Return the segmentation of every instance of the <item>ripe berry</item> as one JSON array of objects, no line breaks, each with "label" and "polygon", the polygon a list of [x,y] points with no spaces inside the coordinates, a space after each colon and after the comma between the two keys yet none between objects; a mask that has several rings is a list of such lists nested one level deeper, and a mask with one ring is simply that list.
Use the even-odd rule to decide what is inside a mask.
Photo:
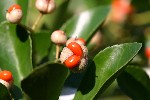
[{"label": "ripe berry", "polygon": [[0,74],[0,79],[5,80],[3,81],[9,82],[13,80],[12,73],[10,71],[4,70],[5,71],[1,71]]},{"label": "ripe berry", "polygon": [[58,30],[54,31],[51,35],[51,41],[54,43],[58,45],[62,45],[66,43],[67,39],[66,34],[65,35],[64,31],[61,30]]},{"label": "ripe berry", "polygon": [[17,4],[12,5],[10,8],[9,8],[7,12],[9,13],[14,10],[17,9],[21,9],[21,7]]},{"label": "ripe berry", "polygon": [[145,56],[148,58],[150,58],[150,47],[147,47],[145,50]]},{"label": "ripe berry", "polygon": [[83,53],[81,46],[77,43],[76,42],[72,42],[68,44],[67,48],[68,48],[76,55],[82,57]]},{"label": "ripe berry", "polygon": [[55,8],[55,1],[53,0],[36,0],[35,5],[38,10],[42,13],[44,14],[51,13]]},{"label": "ripe berry", "polygon": [[117,23],[121,23],[121,22],[125,21],[125,20],[130,13],[131,15],[131,13],[133,9],[130,3],[132,1],[130,0],[112,0],[112,7],[110,13],[109,20],[110,20]]},{"label": "ripe berry", "polygon": [[6,15],[6,19],[10,22],[16,24],[20,22],[22,18],[23,15],[21,7],[17,4],[15,4],[11,6],[7,11]]},{"label": "ripe berry", "polygon": [[80,57],[76,55],[73,55],[69,57],[64,63],[67,67],[71,69],[77,66],[78,64],[79,66],[80,61]]}]

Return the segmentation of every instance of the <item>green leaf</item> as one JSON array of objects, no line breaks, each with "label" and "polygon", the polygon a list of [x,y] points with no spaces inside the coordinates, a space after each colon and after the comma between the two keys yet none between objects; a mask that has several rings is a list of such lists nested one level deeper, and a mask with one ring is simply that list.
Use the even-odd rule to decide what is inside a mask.
[{"label": "green leaf", "polygon": [[117,79],[119,87],[130,97],[134,100],[150,100],[150,79],[148,75],[147,75],[145,71],[138,67],[134,66],[128,66],[121,74]]},{"label": "green leaf", "polygon": [[25,29],[18,25],[11,24],[4,22],[0,25],[0,53],[0,65],[3,70],[10,70],[12,72],[14,80],[14,84],[20,87],[20,81],[29,74],[32,70],[32,55],[31,44],[31,40],[29,36],[29,35]]},{"label": "green leaf", "polygon": [[22,23],[25,24],[26,24],[26,21],[28,12],[28,8],[29,0],[15,0],[17,4],[19,4],[21,6],[23,14]]},{"label": "green leaf", "polygon": [[68,36],[73,37],[71,36],[75,37],[78,36],[76,37],[81,37],[85,39],[87,41],[92,35],[93,37],[93,35],[96,30],[102,23],[108,14],[109,10],[109,7],[107,6],[100,6],[84,12],[77,16],[75,16],[68,21],[66,21],[68,22],[64,24],[61,29],[65,31]]},{"label": "green leaf", "polygon": [[0,83],[0,100],[12,100],[12,99],[8,90],[4,85]]},{"label": "green leaf", "polygon": [[[65,32],[68,36],[69,37],[75,36],[76,38],[76,36],[84,38],[85,41],[88,41],[93,35],[96,30],[102,23],[106,17],[109,11],[109,7],[107,6],[100,6],[84,12],[77,16],[75,16],[70,19],[63,25],[61,29],[65,31]],[[54,58],[55,56],[55,50],[54,46],[55,48],[54,44],[52,48],[50,51],[49,57],[50,59],[55,60],[51,58]]]},{"label": "green leaf", "polygon": [[[56,0],[57,9],[55,9],[55,10],[52,14],[48,14],[48,15],[44,17],[43,22],[40,24],[44,24],[49,31],[49,28],[52,33],[55,29],[56,30],[59,29],[66,20],[69,20],[65,17],[67,17],[66,10],[67,12],[68,5],[71,0]],[[57,20],[60,19],[62,20]],[[53,23],[55,24],[52,24]]]},{"label": "green leaf", "polygon": [[116,79],[120,72],[131,59],[137,54],[141,47],[141,44],[139,43],[124,43],[126,44],[117,45],[110,47],[107,48],[102,51],[95,56],[92,63],[89,64],[89,67],[79,87],[75,96],[74,100],[80,100],[78,99],[85,100],[93,100],[93,99],[99,91],[99,95],[101,95],[108,86]]},{"label": "green leaf", "polygon": [[68,70],[64,65],[56,63],[50,63],[52,64],[47,64],[43,66],[36,68],[35,69],[29,76],[22,81],[22,88],[25,93],[33,100],[58,100],[61,90],[68,74]]},{"label": "green leaf", "polygon": [[50,33],[46,32],[39,32],[41,33],[33,34],[32,36],[34,53],[34,63],[37,65],[42,63],[46,61],[47,59],[48,61],[48,57],[47,56],[49,52],[49,48],[50,50],[52,43],[51,45],[50,37]]}]

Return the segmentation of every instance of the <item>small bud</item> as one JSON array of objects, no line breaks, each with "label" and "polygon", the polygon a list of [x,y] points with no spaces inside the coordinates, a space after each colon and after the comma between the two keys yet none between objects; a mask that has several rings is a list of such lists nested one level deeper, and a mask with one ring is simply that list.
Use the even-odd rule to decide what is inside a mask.
[{"label": "small bud", "polygon": [[16,24],[20,23],[21,20],[23,15],[21,7],[17,4],[15,4],[11,6],[7,11],[6,15],[6,19],[11,23]]},{"label": "small bud", "polygon": [[54,31],[51,35],[51,41],[56,44],[59,45],[64,45],[66,43],[67,39],[66,34],[65,35],[64,31],[60,30],[58,30]]},{"label": "small bud", "polygon": [[55,8],[55,1],[53,0],[36,0],[36,1],[35,5],[38,10],[42,13],[44,14],[51,13]]}]

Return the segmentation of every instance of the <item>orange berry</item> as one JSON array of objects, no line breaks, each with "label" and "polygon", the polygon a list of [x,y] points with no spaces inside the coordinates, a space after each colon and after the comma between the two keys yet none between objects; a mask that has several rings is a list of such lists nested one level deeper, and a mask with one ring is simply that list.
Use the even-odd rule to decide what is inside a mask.
[{"label": "orange berry", "polygon": [[12,73],[10,71],[4,70],[5,71],[1,71],[0,74],[0,79],[4,80],[4,81],[8,82],[12,80],[13,80]]},{"label": "orange berry", "polygon": [[64,64],[69,68],[71,69],[77,66],[80,62],[80,56],[73,55],[71,56],[66,60],[65,60]]},{"label": "orange berry", "polygon": [[17,4],[12,5],[8,10],[8,14],[9,13],[14,10],[17,9],[21,9],[21,7]]},{"label": "orange berry", "polygon": [[76,55],[81,57],[83,54],[83,52],[81,47],[78,43],[74,42],[72,42],[68,44],[67,48],[68,48]]},{"label": "orange berry", "polygon": [[147,47],[145,50],[145,56],[148,58],[150,58],[150,47]]}]

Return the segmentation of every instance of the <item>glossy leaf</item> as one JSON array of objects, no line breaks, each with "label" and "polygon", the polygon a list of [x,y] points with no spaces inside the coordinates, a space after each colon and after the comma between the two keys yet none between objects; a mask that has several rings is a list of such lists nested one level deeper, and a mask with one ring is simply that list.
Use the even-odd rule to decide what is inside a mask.
[{"label": "glossy leaf", "polygon": [[147,75],[145,71],[138,67],[134,66],[130,66],[126,68],[117,79],[119,86],[128,96],[132,98],[132,100],[150,100],[150,79],[148,75]]},{"label": "glossy leaf", "polygon": [[51,45],[50,37],[50,33],[48,32],[39,32],[41,33],[33,34],[32,38],[33,36],[32,41],[33,39],[33,44],[34,58],[34,62],[37,66],[38,65],[48,60],[48,57],[47,56],[49,52],[49,48],[50,50],[52,43]]},{"label": "glossy leaf", "polygon": [[95,56],[92,63],[89,64],[89,67],[79,87],[75,96],[74,100],[80,100],[78,99],[85,100],[93,100],[93,99],[99,91],[99,95],[103,93],[106,88],[116,79],[120,72],[131,59],[137,54],[141,47],[141,44],[139,43],[127,43],[125,44],[117,45],[110,47],[107,48],[102,51]]},{"label": "glossy leaf", "polygon": [[29,0],[15,0],[17,4],[19,4],[21,6],[23,13],[22,23],[25,24],[26,22],[28,12],[28,8]]},{"label": "glossy leaf", "polygon": [[66,20],[69,20],[65,17],[68,17],[66,16],[67,14],[66,13],[68,5],[71,0],[56,0],[57,9],[55,9],[55,10],[52,14],[48,14],[48,15],[44,17],[43,22],[40,24],[44,24],[49,31],[49,28],[52,33],[54,30],[58,30]]},{"label": "glossy leaf", "polygon": [[26,30],[20,26],[19,25],[15,25],[5,22],[0,25],[0,58],[0,65],[3,70],[10,70],[12,72],[14,80],[14,84],[18,86],[20,86],[20,81],[29,74],[32,70],[32,58],[31,41],[29,36]]},{"label": "glossy leaf", "polygon": [[37,68],[26,78],[22,81],[22,88],[25,93],[33,100],[58,100],[62,88],[68,74],[68,70],[64,65],[55,63],[51,63],[53,64],[47,64],[43,66]]},{"label": "glossy leaf", "polygon": [[102,23],[108,14],[109,10],[109,7],[107,6],[100,6],[84,12],[77,16],[75,16],[68,21],[68,22],[63,25],[61,29],[64,30],[69,37],[81,37],[85,39],[86,41],[93,35],[96,30]]},{"label": "glossy leaf", "polygon": [[8,90],[4,85],[0,83],[0,100],[12,100],[12,99]]},{"label": "glossy leaf", "polygon": [[[84,12],[77,16],[75,16],[70,19],[63,25],[61,29],[64,30],[68,37],[76,36],[81,37],[86,41],[88,41],[93,35],[96,30],[102,23],[106,17],[109,11],[109,7],[107,6],[100,6]],[[53,58],[55,57],[55,50],[54,46],[55,48],[54,44],[51,50],[50,49],[49,59],[54,60]]]}]

